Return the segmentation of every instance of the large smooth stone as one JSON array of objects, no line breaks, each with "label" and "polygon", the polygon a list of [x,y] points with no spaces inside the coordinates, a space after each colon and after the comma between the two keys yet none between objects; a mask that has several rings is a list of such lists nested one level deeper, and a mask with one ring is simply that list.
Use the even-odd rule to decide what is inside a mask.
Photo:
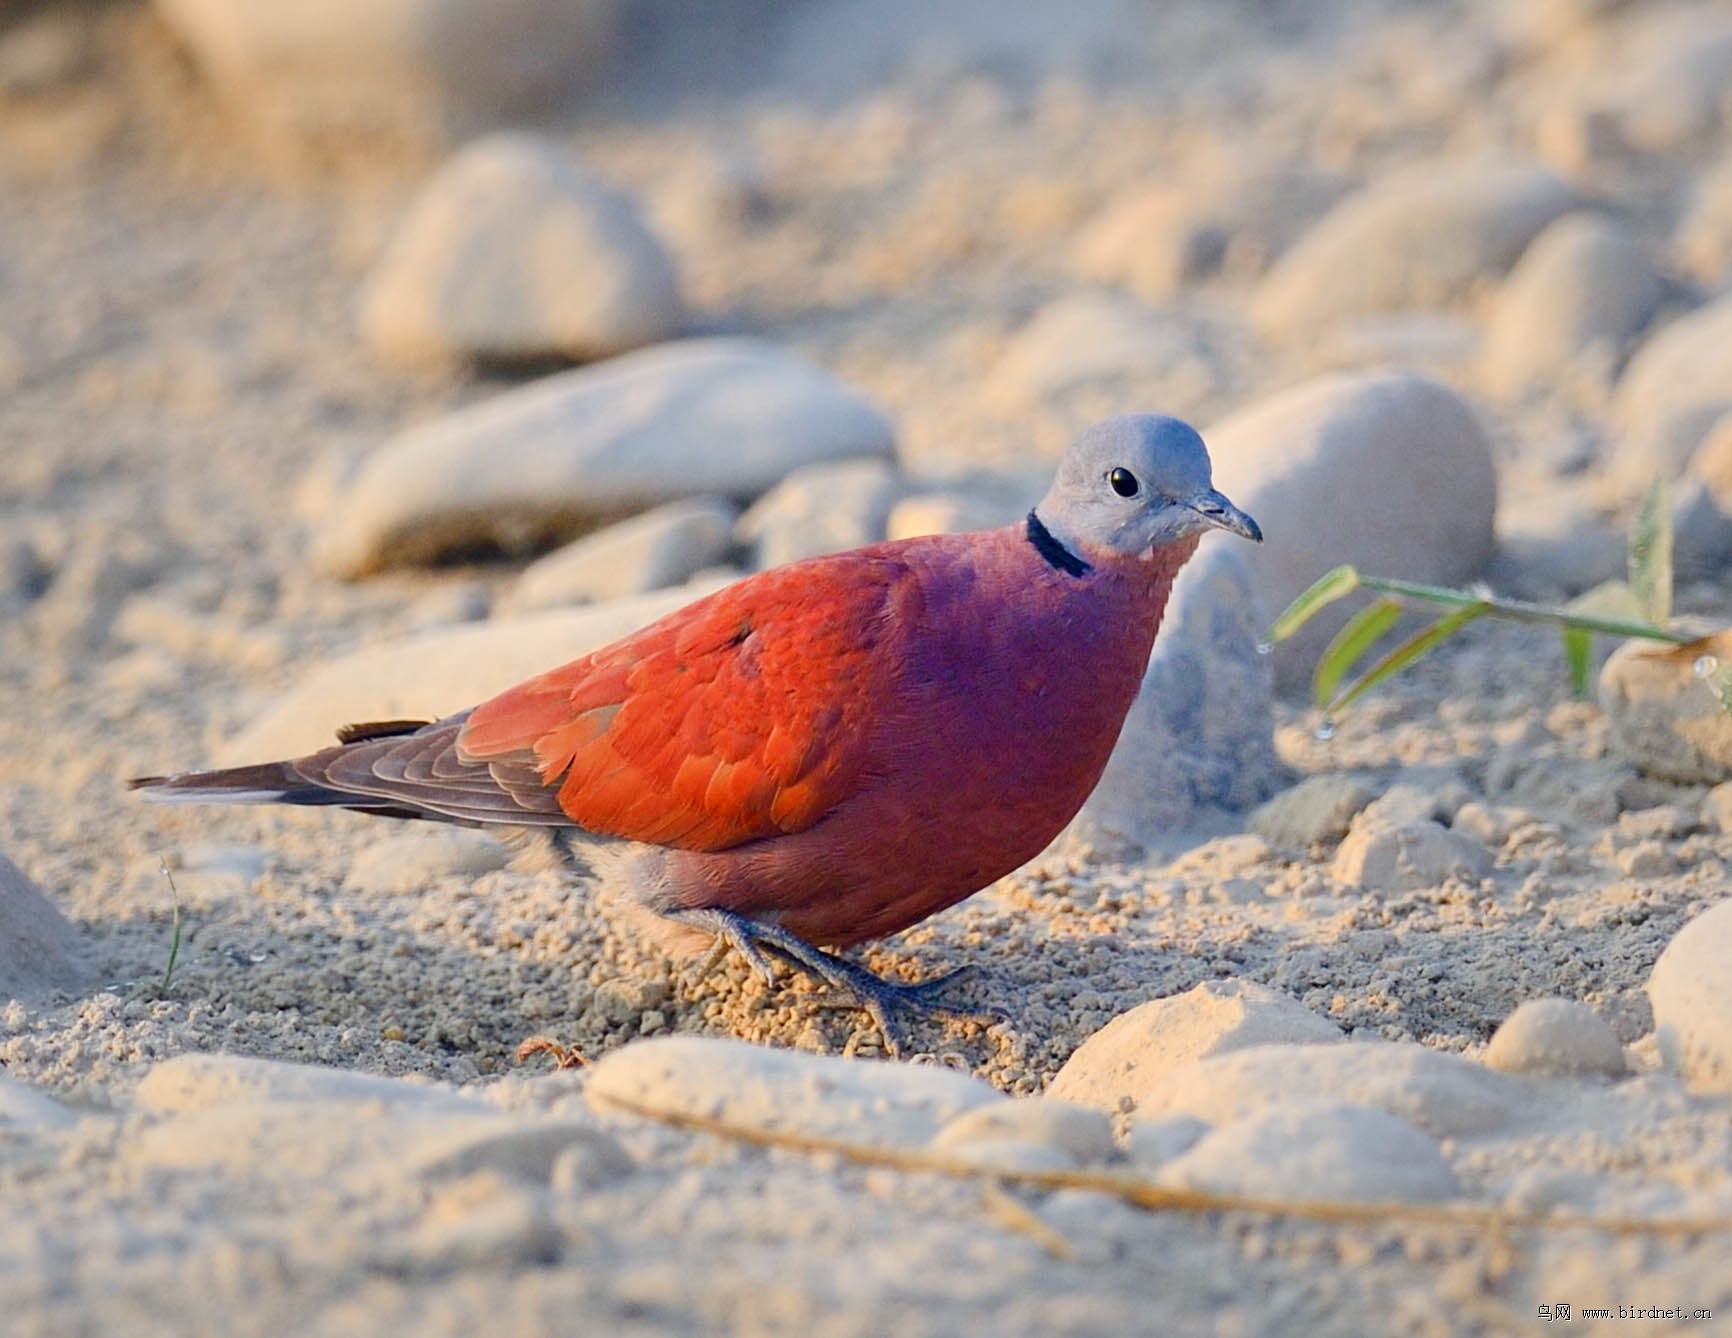
[{"label": "large smooth stone", "polygon": [[1619,382],[1612,405],[1612,420],[1618,432],[1610,462],[1611,475],[1632,495],[1646,489],[1656,475],[1675,479],[1720,418],[1732,410],[1732,293],[1661,328],[1637,349]]},{"label": "large smooth stone", "polygon": [[1645,774],[1676,783],[1716,783],[1732,778],[1732,716],[1725,711],[1713,686],[1699,670],[1732,664],[1732,634],[1722,633],[1682,648],[1631,638],[1609,656],[1599,676],[1599,695],[1616,749]]},{"label": "large smooth stone", "polygon": [[414,564],[487,543],[513,551],[572,536],[607,520],[682,497],[709,494],[752,499],[802,464],[893,453],[893,428],[881,412],[857,392],[784,350],[753,339],[720,338],[673,342],[546,378],[404,432],[375,451],[336,499],[315,540],[314,559],[327,573],[353,578],[393,566]]},{"label": "large smooth stone", "polygon": [[1699,1090],[1732,1092],[1732,901],[1722,901],[1688,922],[1673,937],[1653,968],[1647,987],[1655,1018],[1655,1033],[1663,1063]]}]

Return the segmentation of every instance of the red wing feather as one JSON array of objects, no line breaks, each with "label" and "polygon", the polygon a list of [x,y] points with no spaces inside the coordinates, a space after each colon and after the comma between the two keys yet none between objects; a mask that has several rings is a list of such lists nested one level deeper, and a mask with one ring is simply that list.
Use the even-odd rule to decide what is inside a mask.
[{"label": "red wing feather", "polygon": [[773,570],[701,600],[625,639],[510,690],[472,710],[460,738],[461,755],[478,760],[531,752],[544,783],[558,786],[559,805],[574,822],[595,833],[691,849],[715,850],[810,826],[850,793],[863,767],[870,723],[890,699],[898,655],[888,642],[905,622],[915,587],[905,566],[890,557],[847,554]]}]

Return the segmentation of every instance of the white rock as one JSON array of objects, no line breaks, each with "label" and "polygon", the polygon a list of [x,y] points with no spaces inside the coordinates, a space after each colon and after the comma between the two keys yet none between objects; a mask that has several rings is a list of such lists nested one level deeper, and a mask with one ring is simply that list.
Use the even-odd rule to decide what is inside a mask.
[{"label": "white rock", "polygon": [[1472,161],[1413,165],[1344,200],[1287,252],[1256,290],[1251,315],[1258,328],[1272,336],[1315,339],[1319,326],[1344,317],[1447,303],[1461,297],[1475,281],[1504,273],[1541,229],[1577,203],[1576,192],[1541,167],[1520,162]]},{"label": "white rock", "polygon": [[1343,195],[1348,183],[1336,174],[1309,168],[1228,166],[1201,175],[1141,183],[1119,194],[1079,235],[1072,251],[1072,268],[1084,278],[1123,285],[1144,301],[1167,302],[1189,284],[1223,270],[1240,276],[1258,273]]},{"label": "white rock", "polygon": [[1431,1202],[1450,1198],[1458,1191],[1454,1175],[1434,1138],[1382,1109],[1324,1101],[1309,1101],[1257,1113],[1213,1132],[1162,1169],[1161,1181],[1176,1187],[1258,1198],[1309,1202]]},{"label": "white rock", "polygon": [[1181,368],[1192,368],[1203,383],[1212,384],[1216,376],[1204,361],[1187,326],[1174,318],[1163,316],[1123,297],[1104,294],[1078,294],[1057,299],[1037,313],[1012,339],[988,375],[982,391],[985,401],[1006,413],[1082,389],[1158,371],[1168,375]]},{"label": "white rock", "polygon": [[327,573],[353,577],[486,541],[511,549],[569,535],[596,520],[691,495],[757,496],[802,463],[893,454],[890,422],[864,398],[791,354],[753,339],[681,340],[547,378],[405,432],[375,451],[340,496],[316,538],[315,559]]},{"label": "white rock", "polygon": [[1486,384],[1499,394],[1514,395],[1535,384],[1555,384],[1573,364],[1587,356],[1597,358],[1608,375],[1620,366],[1628,344],[1649,322],[1669,293],[1666,282],[1635,237],[1620,224],[1594,215],[1572,214],[1553,222],[1530,246],[1501,288],[1491,316],[1483,352],[1483,374]]},{"label": "white rock", "polygon": [[277,1104],[294,1103],[371,1103],[388,1107],[436,1105],[486,1109],[446,1088],[322,1066],[290,1063],[226,1054],[183,1054],[154,1065],[137,1087],[133,1101],[138,1108],[158,1114],[174,1114],[257,1103]]},{"label": "white rock", "polygon": [[1714,289],[1732,279],[1732,154],[1718,168],[1697,179],[1689,207],[1680,221],[1675,238],[1675,248],[1687,271],[1702,284]]},{"label": "white rock", "polygon": [[918,493],[904,497],[891,508],[885,524],[885,538],[893,540],[927,535],[987,530],[1021,522],[1030,508],[968,492],[948,490]]},{"label": "white rock", "polygon": [[0,853],[0,999],[37,1000],[55,993],[76,993],[88,983],[89,970],[81,958],[79,938],[76,931],[20,868]]},{"label": "white rock", "polygon": [[1653,968],[1647,988],[1655,1019],[1655,1034],[1663,1064],[1699,1091],[1732,1092],[1732,985],[1727,966],[1732,960],[1732,901],[1723,901],[1689,920],[1673,937]]},{"label": "white rock", "polygon": [[[1342,562],[1371,574],[1452,585],[1474,577],[1492,553],[1497,487],[1488,437],[1465,402],[1445,385],[1405,372],[1327,376],[1251,404],[1203,433],[1213,457],[1215,485],[1259,520],[1266,543],[1246,553],[1254,593],[1271,618],[1323,573]],[[1285,688],[1305,682],[1322,648],[1348,615],[1328,609],[1272,654],[1277,683]]]},{"label": "white rock", "polygon": [[1281,1043],[1322,1043],[1341,1040],[1339,1028],[1283,994],[1255,981],[1208,980],[1181,994],[1149,1001],[1119,1015],[1084,1041],[1054,1077],[1047,1091],[1048,1096],[1114,1113],[1138,1107],[1149,1088],[1175,1070],[1205,1058],[1248,1047]]},{"label": "white rock", "polygon": [[409,363],[459,358],[514,360],[560,356],[583,362],[672,337],[686,321],[675,266],[661,241],[643,224],[632,198],[606,184],[562,144],[525,133],[489,135],[468,145],[441,168],[411,204],[367,282],[361,309],[362,328],[371,347],[388,358]]},{"label": "white rock", "polygon": [[1489,1067],[1505,1072],[1553,1076],[1595,1075],[1619,1076],[1627,1070],[1621,1045],[1609,1026],[1588,1006],[1568,999],[1550,998],[1525,1001],[1499,1026],[1489,1042],[1484,1060]]},{"label": "white rock", "polygon": [[635,595],[684,583],[698,572],[723,563],[731,549],[739,508],[725,497],[695,497],[666,504],[578,539],[529,565],[512,589],[507,608],[514,613]]},{"label": "white rock", "polygon": [[1696,669],[1705,656],[1717,666],[1732,663],[1732,635],[1722,633],[1681,648],[1633,639],[1625,642],[1607,659],[1599,678],[1599,695],[1616,749],[1646,775],[1678,783],[1716,783],[1732,778],[1732,717],[1725,712],[1713,687]]},{"label": "white rock", "polygon": [[888,516],[904,485],[893,464],[876,458],[806,466],[796,470],[756,502],[742,515],[735,530],[738,541],[752,550],[757,568],[773,567],[803,558],[852,549],[883,540]]},{"label": "white rock", "polygon": [[1652,20],[1640,26],[1619,46],[1616,77],[1602,104],[1615,119],[1621,141],[1633,147],[1658,154],[1673,151],[1714,133],[1726,120],[1725,91],[1732,82],[1732,16],[1699,7],[1658,8]]},{"label": "white rock", "polygon": [[1269,1109],[1306,1101],[1339,1101],[1381,1108],[1441,1138],[1483,1134],[1506,1124],[1519,1110],[1526,1094],[1514,1081],[1472,1062],[1410,1043],[1370,1041],[1341,1044],[1282,1044],[1258,1046],[1211,1057],[1171,1071],[1147,1089],[1138,1111],[1140,1119],[1185,1114],[1219,1127]]},{"label": "white rock", "polygon": [[512,114],[558,102],[605,71],[621,8],[611,0],[408,0],[358,5],[337,0],[300,0],[284,6],[243,0],[155,0],[155,9],[235,106],[270,134],[323,151],[394,142],[416,147],[461,136]]},{"label": "white rock", "polygon": [[609,1053],[591,1068],[585,1091],[590,1102],[603,1112],[623,1106],[663,1115],[710,1118],[759,1129],[789,1131],[877,1146],[919,1147],[929,1143],[941,1127],[968,1109],[1007,1100],[980,1079],[935,1066],[859,1061],[765,1048],[740,1041],[690,1036],[675,1036],[636,1042]]},{"label": "white rock", "polygon": [[1676,477],[1719,419],[1732,407],[1732,300],[1732,293],[1667,325],[1652,336],[1636,351],[1618,384],[1612,406],[1612,420],[1619,434],[1609,465],[1613,477],[1632,495],[1646,489],[1655,475]]},{"label": "white rock", "polygon": [[0,1073],[0,1134],[15,1134],[54,1130],[69,1127],[77,1121],[75,1114],[55,1100],[24,1083]]},{"label": "white rock", "polygon": [[1304,850],[1315,844],[1340,840],[1347,833],[1354,817],[1373,799],[1375,792],[1364,780],[1344,772],[1309,776],[1275,795],[1250,815],[1248,828],[1275,847]]},{"label": "white rock", "polygon": [[1211,1131],[1210,1125],[1189,1115],[1180,1114],[1154,1119],[1137,1119],[1132,1123],[1127,1137],[1126,1152],[1128,1159],[1138,1167],[1152,1168],[1166,1164],[1186,1152]]},{"label": "white rock", "polygon": [[975,1106],[945,1124],[930,1145],[936,1150],[954,1151],[985,1143],[1014,1142],[1049,1147],[1061,1153],[1073,1166],[1108,1161],[1117,1151],[1110,1120],[1098,1110],[1056,1097],[1049,1092],[1046,1096]]},{"label": "white rock", "polygon": [[708,581],[584,608],[555,610],[495,622],[442,629],[366,649],[321,665],[273,703],[218,751],[221,765],[300,755],[332,743],[335,730],[345,723],[400,719],[437,719],[479,703],[529,677],[611,643],[723,585]]},{"label": "white rock", "polygon": [[1260,803],[1286,780],[1273,744],[1273,707],[1269,658],[1256,650],[1268,624],[1265,606],[1255,597],[1246,554],[1240,548],[1211,538],[1178,576],[1143,681],[1103,775],[1072,826],[1072,833],[1098,845],[1172,851],[1189,843],[1194,832],[1219,829],[1226,816]]},{"label": "white rock", "polygon": [[1493,861],[1483,845],[1471,836],[1447,829],[1434,821],[1414,821],[1395,825],[1357,820],[1340,845],[1330,869],[1333,877],[1348,885],[1372,891],[1405,891],[1435,888],[1452,879],[1474,882],[1490,873]]},{"label": "white rock", "polygon": [[359,853],[350,866],[343,885],[350,890],[372,894],[397,894],[421,890],[447,877],[471,877],[504,868],[511,853],[491,836],[473,830],[414,824],[416,829],[374,841]]}]

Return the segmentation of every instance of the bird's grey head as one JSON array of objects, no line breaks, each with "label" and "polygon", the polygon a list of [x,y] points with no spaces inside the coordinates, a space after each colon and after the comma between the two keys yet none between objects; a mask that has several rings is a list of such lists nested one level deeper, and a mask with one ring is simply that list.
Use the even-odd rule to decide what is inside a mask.
[{"label": "bird's grey head", "polygon": [[1261,543],[1262,535],[1257,523],[1212,487],[1210,459],[1197,431],[1178,419],[1156,415],[1129,415],[1110,419],[1088,429],[1072,443],[1061,460],[1055,481],[1030,518],[1031,539],[1036,538],[1036,524],[1073,556],[1092,551],[1139,558],[1156,548],[1218,528]]}]

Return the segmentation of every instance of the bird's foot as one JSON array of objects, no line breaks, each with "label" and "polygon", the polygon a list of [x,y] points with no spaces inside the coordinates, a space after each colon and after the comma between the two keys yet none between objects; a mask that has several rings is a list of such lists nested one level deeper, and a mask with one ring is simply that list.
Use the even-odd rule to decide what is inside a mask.
[{"label": "bird's foot", "polygon": [[711,955],[710,967],[725,948],[734,947],[768,983],[773,983],[773,971],[764,950],[768,950],[847,998],[823,1007],[864,1010],[878,1028],[890,1056],[899,1056],[905,1039],[899,1020],[911,1014],[985,1023],[1004,1020],[1000,1014],[975,1008],[960,1008],[944,1003],[940,996],[958,982],[978,975],[978,968],[968,965],[927,981],[912,984],[889,981],[853,961],[819,949],[779,925],[752,919],[734,912],[710,908],[671,913],[669,918],[716,935],[718,952]]}]

